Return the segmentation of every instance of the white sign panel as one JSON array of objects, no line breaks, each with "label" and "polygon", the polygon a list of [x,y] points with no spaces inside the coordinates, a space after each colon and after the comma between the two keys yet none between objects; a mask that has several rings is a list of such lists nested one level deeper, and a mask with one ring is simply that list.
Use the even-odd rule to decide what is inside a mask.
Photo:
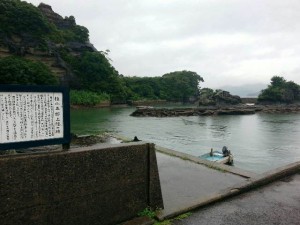
[{"label": "white sign panel", "polygon": [[64,133],[63,120],[63,93],[31,92],[0,92],[0,143],[8,143],[28,141],[43,140],[57,138],[62,138]]}]

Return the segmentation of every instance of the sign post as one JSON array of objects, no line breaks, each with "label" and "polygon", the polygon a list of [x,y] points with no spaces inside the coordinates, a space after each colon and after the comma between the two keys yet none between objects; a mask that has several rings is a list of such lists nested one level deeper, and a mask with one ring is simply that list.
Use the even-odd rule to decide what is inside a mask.
[{"label": "sign post", "polygon": [[34,147],[44,145],[62,144],[64,149],[69,146],[70,140],[70,115],[69,92],[68,88],[64,87],[44,86],[3,85],[0,85],[0,150]]}]

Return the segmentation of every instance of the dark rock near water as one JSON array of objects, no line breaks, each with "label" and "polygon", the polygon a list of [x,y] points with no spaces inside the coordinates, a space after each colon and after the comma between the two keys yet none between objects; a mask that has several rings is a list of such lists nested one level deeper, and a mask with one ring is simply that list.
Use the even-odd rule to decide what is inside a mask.
[{"label": "dark rock near water", "polygon": [[213,106],[232,105],[236,105],[242,103],[242,101],[240,97],[236,95],[232,95],[228,92],[227,91],[219,90],[220,91],[213,92],[210,94],[206,93],[201,95],[199,101],[199,106]]},{"label": "dark rock near water", "polygon": [[131,116],[142,117],[168,117],[191,116],[205,116],[226,115],[244,115],[255,114],[256,112],[271,113],[300,113],[300,105],[276,105],[268,106],[256,105],[252,106],[242,105],[238,105],[236,106],[210,107],[185,108],[174,108],[170,109],[168,108],[146,108],[138,109],[131,114]]},{"label": "dark rock near water", "polygon": [[232,110],[220,110],[216,111],[216,115],[242,115],[255,114],[255,110],[249,109],[244,109],[240,110],[238,109],[234,109]]}]

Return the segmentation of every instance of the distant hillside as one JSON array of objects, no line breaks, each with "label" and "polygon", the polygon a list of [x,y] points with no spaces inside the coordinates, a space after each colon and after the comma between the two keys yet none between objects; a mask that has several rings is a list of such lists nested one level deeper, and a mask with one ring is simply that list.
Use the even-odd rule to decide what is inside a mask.
[{"label": "distant hillside", "polygon": [[259,83],[255,83],[257,84],[251,84],[236,86],[222,86],[218,88],[229,92],[234,95],[237,95],[241,97],[256,97],[260,94],[261,90],[265,89],[267,86],[267,84]]}]

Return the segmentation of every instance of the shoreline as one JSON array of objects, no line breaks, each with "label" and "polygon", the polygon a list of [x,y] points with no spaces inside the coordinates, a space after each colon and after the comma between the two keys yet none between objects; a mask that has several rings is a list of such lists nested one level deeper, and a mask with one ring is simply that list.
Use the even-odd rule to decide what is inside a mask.
[{"label": "shoreline", "polygon": [[[92,109],[115,108],[123,108],[136,107],[136,110],[129,116],[140,117],[168,117],[191,116],[207,116],[230,115],[249,115],[259,113],[267,113],[271,114],[282,113],[300,113],[300,103],[292,104],[279,104],[257,105],[249,105],[245,104],[233,105],[206,106],[199,106],[183,107],[185,103],[180,103],[166,102],[165,104],[151,105],[152,107],[139,108],[135,105],[125,104],[114,104],[116,105],[108,104],[99,104],[94,106],[76,105],[70,105],[70,108],[75,110],[82,109]],[[170,108],[167,106],[171,104],[180,104],[181,107],[176,107]],[[146,103],[145,106],[149,106]]]},{"label": "shoreline", "polygon": [[207,116],[230,115],[248,115],[258,113],[300,113],[300,104],[293,104],[289,105],[235,105],[213,106],[205,107],[207,106],[201,106],[193,108],[171,108],[173,109],[165,108],[145,108],[137,109],[130,115],[137,117],[168,117],[191,116]]},{"label": "shoreline", "polygon": [[159,107],[166,106],[172,106],[176,105],[180,106],[189,105],[194,105],[194,107],[199,107],[193,103],[174,102],[171,101],[169,102],[162,100],[158,101],[139,101],[128,103],[118,104],[114,104],[108,103],[106,102],[102,104],[90,105],[82,105],[70,104],[70,108],[73,109],[88,109],[107,108],[118,108],[122,107],[124,108],[129,107],[148,106],[154,106],[152,107],[161,106]]}]

